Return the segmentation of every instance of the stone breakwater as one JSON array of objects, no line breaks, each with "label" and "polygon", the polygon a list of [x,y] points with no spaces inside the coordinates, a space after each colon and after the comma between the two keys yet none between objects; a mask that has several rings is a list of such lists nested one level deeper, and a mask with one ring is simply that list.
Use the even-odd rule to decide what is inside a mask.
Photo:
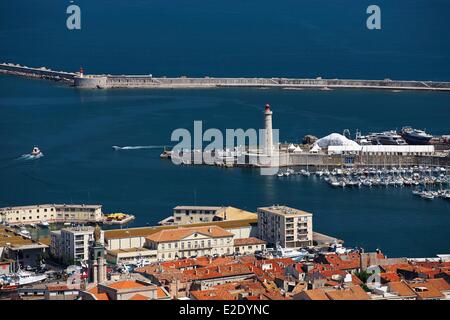
[{"label": "stone breakwater", "polygon": [[244,78],[194,77],[154,77],[151,75],[85,75],[79,72],[74,73],[61,71],[55,71],[44,67],[40,68],[32,68],[18,65],[1,63],[0,66],[0,73],[36,78],[40,78],[58,81],[63,81],[80,88],[95,88],[99,89],[116,88],[213,88],[237,87],[258,88],[306,89],[320,89],[324,90],[342,88],[369,89],[400,90],[420,90],[443,91],[450,91],[450,82],[434,81],[420,81],[412,80],[408,81],[387,79],[381,80],[326,79],[319,78],[311,79],[275,78]]}]

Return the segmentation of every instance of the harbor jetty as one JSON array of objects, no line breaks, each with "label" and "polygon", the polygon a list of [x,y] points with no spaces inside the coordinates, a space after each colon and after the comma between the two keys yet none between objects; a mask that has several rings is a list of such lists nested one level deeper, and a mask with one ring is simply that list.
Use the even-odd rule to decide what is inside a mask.
[{"label": "harbor jetty", "polygon": [[[445,169],[450,168],[450,147],[448,135],[438,137],[428,134],[424,131],[410,128],[404,129],[400,134],[395,131],[387,131],[383,133],[373,133],[362,137],[359,131],[354,141],[344,135],[348,132],[350,136],[348,128],[342,134],[332,133],[320,139],[313,140],[311,135],[306,135],[301,144],[289,143],[280,143],[273,141],[272,120],[273,113],[269,104],[266,104],[264,111],[264,141],[257,146],[243,145],[219,149],[196,149],[176,148],[169,150],[165,148],[160,156],[163,159],[170,159],[174,164],[191,165],[211,165],[229,168],[234,167],[270,167],[275,168],[288,167],[300,167],[308,171],[331,170],[337,168],[374,168],[378,169],[423,166],[434,168],[441,167]],[[414,131],[417,138],[422,137],[422,144],[409,144],[402,138],[401,134],[409,139],[412,135]]]},{"label": "harbor jetty", "polygon": [[112,75],[108,74],[94,75],[85,74],[83,68],[78,72],[55,71],[45,67],[35,68],[9,63],[0,63],[0,74],[5,74],[58,81],[80,88],[100,89],[117,88],[151,88],[160,89],[165,88],[176,89],[199,88],[270,88],[293,89],[320,89],[324,90],[333,89],[369,89],[392,90],[415,90],[450,91],[450,82],[439,81],[395,80],[388,79],[378,80],[334,79],[312,78],[256,77],[252,78],[240,77],[167,77],[155,77],[151,74],[143,75]]}]

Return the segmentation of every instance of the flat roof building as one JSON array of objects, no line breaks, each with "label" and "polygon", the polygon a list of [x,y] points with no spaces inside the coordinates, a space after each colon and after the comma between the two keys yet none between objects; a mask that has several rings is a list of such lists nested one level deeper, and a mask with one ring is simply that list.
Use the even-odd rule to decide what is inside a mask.
[{"label": "flat roof building", "polygon": [[14,270],[19,268],[19,263],[21,268],[28,266],[36,267],[39,266],[41,261],[44,257],[48,248],[48,246],[38,241],[33,240],[24,237],[13,230],[2,226],[0,226],[0,261],[3,259],[9,259],[11,263],[9,268]]},{"label": "flat roof building", "polygon": [[[66,262],[83,261],[87,261],[89,258],[89,246],[94,240],[94,232],[95,228],[90,226],[80,227],[64,228],[60,230],[51,232],[51,244],[50,246],[52,255]],[[101,231],[101,238],[100,242],[104,244],[104,231]]]},{"label": "flat roof building", "polygon": [[68,204],[40,204],[38,205],[7,207],[0,208],[0,220],[11,225],[18,224],[26,224],[46,222],[97,222],[102,221],[102,205]]},{"label": "flat roof building", "polygon": [[192,224],[206,222],[232,220],[239,220],[254,219],[258,217],[255,213],[233,207],[229,206],[178,206],[173,209],[173,216],[165,219],[159,223],[162,224],[174,224],[178,225],[187,224]]},{"label": "flat roof building", "polygon": [[313,245],[313,217],[312,213],[307,212],[297,209],[285,206],[274,205],[274,206],[258,208],[258,238],[266,241],[272,245],[280,244],[282,247],[289,248],[297,248]]}]

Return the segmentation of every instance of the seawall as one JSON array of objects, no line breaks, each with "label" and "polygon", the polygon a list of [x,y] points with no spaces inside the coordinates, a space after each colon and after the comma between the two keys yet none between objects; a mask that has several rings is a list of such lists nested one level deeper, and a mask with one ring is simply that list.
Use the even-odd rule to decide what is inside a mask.
[{"label": "seawall", "polygon": [[46,79],[60,81],[62,80],[76,87],[83,88],[96,88],[100,89],[117,88],[169,88],[174,89],[181,88],[216,88],[220,87],[263,88],[302,89],[320,89],[322,90],[344,88],[389,90],[420,90],[443,91],[450,91],[450,82],[436,81],[398,80],[385,79],[381,80],[330,79],[326,79],[318,78],[314,79],[290,78],[245,78],[187,77],[154,77],[151,75],[85,75],[81,73],[75,73],[60,71],[55,71],[44,67],[40,68],[32,68],[18,65],[1,63],[0,66],[0,73],[29,77]]}]

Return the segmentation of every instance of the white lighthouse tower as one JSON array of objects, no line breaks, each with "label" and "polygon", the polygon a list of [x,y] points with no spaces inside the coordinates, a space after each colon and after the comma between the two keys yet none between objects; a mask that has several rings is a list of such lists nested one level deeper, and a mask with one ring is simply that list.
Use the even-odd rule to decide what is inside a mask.
[{"label": "white lighthouse tower", "polygon": [[265,154],[269,156],[271,156],[273,152],[273,144],[272,123],[272,112],[269,104],[266,104],[265,109],[264,115],[265,125]]}]

